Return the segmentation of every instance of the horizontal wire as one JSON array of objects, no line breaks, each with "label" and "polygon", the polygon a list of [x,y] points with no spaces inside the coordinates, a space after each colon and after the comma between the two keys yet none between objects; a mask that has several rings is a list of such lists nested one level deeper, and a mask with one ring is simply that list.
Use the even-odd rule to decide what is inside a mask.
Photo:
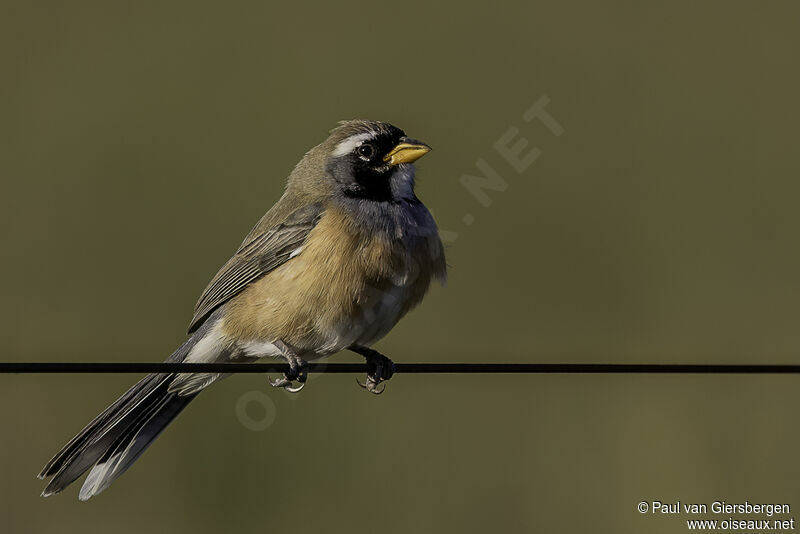
[{"label": "horizontal wire", "polygon": [[[506,374],[666,374],[672,373],[685,374],[800,374],[800,365],[758,364],[629,364],[553,363],[396,363],[395,373]],[[45,373],[265,373],[269,372],[282,373],[289,370],[288,364],[278,363],[177,363],[157,362],[147,363],[125,362],[0,362],[0,374]],[[362,373],[368,371],[365,363],[334,363],[316,362],[309,364],[307,370],[311,373]]]}]

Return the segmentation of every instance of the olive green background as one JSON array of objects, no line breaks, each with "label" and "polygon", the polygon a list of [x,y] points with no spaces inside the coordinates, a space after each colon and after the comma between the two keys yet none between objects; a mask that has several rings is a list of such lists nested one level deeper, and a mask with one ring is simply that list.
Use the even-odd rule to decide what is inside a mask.
[{"label": "olive green background", "polygon": [[[0,20],[0,236],[2,240],[0,330],[4,361],[159,361],[182,341],[195,298],[256,220],[277,199],[292,165],[341,118],[388,120],[435,147],[418,165],[418,192],[447,235],[451,278],[377,346],[399,362],[505,362],[800,363],[800,256],[798,242],[798,10],[789,3],[715,2],[524,2],[274,4],[266,2],[5,2]],[[685,532],[685,516],[660,517],[635,511],[640,500],[785,502],[800,511],[797,452],[800,427],[800,379],[793,376],[554,375],[550,376],[397,375],[381,398],[372,398],[355,385],[353,375],[315,375],[304,392],[294,397],[270,389],[263,375],[236,375],[201,395],[130,471],[107,492],[83,505],[75,488],[45,501],[35,475],[52,453],[138,377],[127,375],[0,375],[0,530],[11,533],[270,532]],[[483,157],[509,185],[485,207],[459,183]],[[492,144],[512,126],[542,155],[521,175],[499,156]],[[542,123],[522,121],[522,113],[544,95],[564,134],[555,138]],[[275,419],[266,431],[254,431],[241,421]]]}]

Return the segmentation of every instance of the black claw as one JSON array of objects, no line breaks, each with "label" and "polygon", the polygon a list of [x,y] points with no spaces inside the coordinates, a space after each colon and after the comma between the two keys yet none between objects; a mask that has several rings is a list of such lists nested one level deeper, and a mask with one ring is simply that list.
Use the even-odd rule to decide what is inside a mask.
[{"label": "black claw", "polygon": [[[304,388],[307,378],[307,362],[298,357],[289,359],[290,368],[282,377],[276,380],[269,380],[272,387],[281,387],[291,393],[296,393],[300,391]],[[295,381],[299,382],[299,386],[294,386],[293,383]]]},{"label": "black claw", "polygon": [[[349,349],[365,357],[367,368],[366,383],[357,382],[361,387],[374,394],[380,394],[384,392],[386,386],[385,382],[391,378],[396,370],[395,364],[390,359],[373,349],[361,346],[353,346]],[[383,382],[383,387],[378,386]]]},{"label": "black claw", "polygon": [[378,386],[381,382],[376,381],[369,376],[368,375],[366,383],[361,383],[356,377],[356,381],[359,386],[376,395],[380,395],[385,391],[386,387],[385,382],[382,388],[378,389]]},{"label": "black claw", "polygon": [[275,380],[269,380],[271,386],[276,387],[280,387],[291,393],[296,393],[302,390],[305,386],[305,382],[300,382],[300,386],[293,386],[293,381],[290,380],[285,376],[279,379]]},{"label": "black claw", "polygon": [[297,393],[301,391],[305,386],[305,382],[301,382],[299,386],[293,387],[295,386],[288,385],[284,386],[284,389],[288,392],[293,393]]}]

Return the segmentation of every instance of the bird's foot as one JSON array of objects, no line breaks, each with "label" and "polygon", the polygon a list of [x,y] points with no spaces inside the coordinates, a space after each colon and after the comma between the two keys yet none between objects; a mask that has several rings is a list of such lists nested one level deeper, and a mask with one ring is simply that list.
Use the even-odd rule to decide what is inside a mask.
[{"label": "bird's foot", "polygon": [[[270,380],[270,384],[274,387],[280,387],[291,393],[296,393],[300,391],[304,388],[307,378],[307,371],[308,363],[297,355],[290,354],[285,356],[290,367],[289,371],[285,372],[283,377],[276,380]],[[296,380],[300,384],[297,386],[292,385]]]},{"label": "bird's foot", "polygon": [[[365,357],[367,365],[366,383],[361,383],[357,378],[356,380],[359,386],[374,394],[380,394],[384,392],[385,388],[385,382],[391,378],[395,371],[395,365],[392,360],[373,349],[359,346],[353,346],[351,350]],[[383,383],[383,387],[379,386]]]}]

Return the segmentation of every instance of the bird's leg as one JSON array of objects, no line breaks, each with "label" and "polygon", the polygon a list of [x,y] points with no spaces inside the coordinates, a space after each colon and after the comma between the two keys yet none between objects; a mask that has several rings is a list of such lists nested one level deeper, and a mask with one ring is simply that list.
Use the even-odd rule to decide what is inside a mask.
[{"label": "bird's leg", "polygon": [[[274,344],[281,352],[281,356],[286,360],[290,367],[289,371],[285,372],[283,377],[276,380],[270,380],[270,384],[274,387],[283,387],[287,392],[296,393],[302,390],[307,380],[307,369],[308,363],[304,360],[284,343],[278,339]],[[295,380],[299,382],[299,386],[292,386]]]},{"label": "bird's leg", "polygon": [[395,364],[387,357],[373,349],[359,345],[353,345],[348,349],[363,356],[366,360],[367,368],[366,383],[363,384],[357,380],[359,385],[371,393],[376,394],[381,394],[385,389],[385,383],[382,388],[378,389],[379,384],[391,378],[395,370]]}]

